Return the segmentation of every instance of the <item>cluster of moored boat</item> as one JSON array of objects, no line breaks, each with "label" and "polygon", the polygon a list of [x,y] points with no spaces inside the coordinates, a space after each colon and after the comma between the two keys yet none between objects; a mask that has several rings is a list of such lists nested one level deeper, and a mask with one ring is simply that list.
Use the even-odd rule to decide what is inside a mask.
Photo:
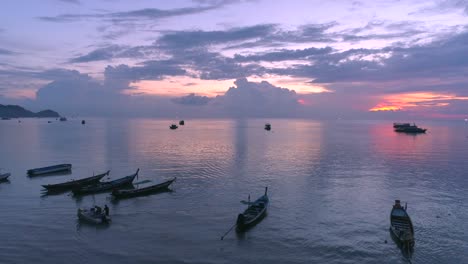
[{"label": "cluster of moored boat", "polygon": [[[121,199],[148,195],[169,190],[169,186],[177,179],[175,178],[150,186],[139,188],[133,188],[133,180],[138,177],[140,168],[135,173],[112,181],[100,181],[106,176],[110,175],[110,170],[100,174],[80,179],[60,183],[43,185],[45,192],[44,194],[56,194],[71,191],[74,196],[79,196],[107,192],[111,192],[112,199]],[[98,206],[88,209],[78,209],[78,219],[97,224],[107,223],[110,221],[109,210],[105,205],[106,210],[102,210]],[[57,165],[44,167],[27,170],[28,177],[32,177],[66,173],[70,173],[72,168],[72,164],[59,164]],[[10,173],[0,174],[0,181],[5,181],[10,177]]]},{"label": "cluster of moored boat", "polygon": [[412,123],[393,123],[393,127],[395,132],[411,133],[415,134],[416,133],[424,133],[428,130],[417,126],[416,125],[415,123],[411,124]]},{"label": "cluster of moored boat", "polygon": [[[119,199],[150,195],[156,193],[169,190],[169,186],[177,179],[175,178],[165,181],[161,183],[141,188],[132,188],[134,179],[138,176],[140,169],[137,169],[135,173],[112,181],[101,181],[101,179],[110,174],[110,170],[98,175],[71,181],[61,183],[42,185],[46,191],[46,194],[60,193],[70,191],[76,196],[106,192],[111,192],[111,196],[115,199]],[[392,208],[390,215],[390,229],[392,236],[401,246],[411,250],[414,245],[414,229],[410,218],[406,210],[407,206],[402,207],[400,200],[396,200]],[[238,215],[235,224],[220,238],[222,239],[231,231],[234,229],[238,232],[243,232],[261,221],[266,215],[269,203],[268,193],[268,189],[266,186],[264,194],[251,203],[249,195],[248,201],[242,201],[249,206],[243,212]],[[78,209],[77,215],[80,220],[90,223],[97,224],[108,224],[111,220],[109,209],[106,204],[102,210],[98,205],[88,209],[84,208]],[[72,164],[60,164],[56,165],[28,170],[27,174],[31,177],[56,173],[71,172]],[[0,181],[9,177],[10,173],[0,174]]]}]

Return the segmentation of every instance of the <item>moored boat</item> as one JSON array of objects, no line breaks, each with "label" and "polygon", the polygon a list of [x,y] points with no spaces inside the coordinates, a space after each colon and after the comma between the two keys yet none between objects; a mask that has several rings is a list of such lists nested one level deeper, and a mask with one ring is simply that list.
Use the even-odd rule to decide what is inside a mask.
[{"label": "moored boat", "polygon": [[265,128],[264,129],[268,131],[272,130],[271,129],[271,124],[267,123],[266,125],[265,123]]},{"label": "moored boat", "polygon": [[177,129],[179,127],[177,125],[173,124],[169,127],[169,128],[173,130]]},{"label": "moored boat", "polygon": [[179,125],[184,125],[185,124],[184,120],[180,120],[179,123]]},{"label": "moored boat", "polygon": [[117,199],[128,198],[147,195],[152,194],[163,191],[169,190],[168,187],[177,179],[175,178],[171,179],[162,183],[142,188],[127,190],[115,190],[112,192],[112,196]]},{"label": "moored boat", "polygon": [[72,165],[70,164],[61,164],[57,165],[51,166],[46,167],[31,169],[27,171],[27,174],[30,176],[35,176],[39,175],[48,174],[54,173],[71,171]]},{"label": "moored boat", "polygon": [[9,173],[0,173],[0,182],[5,181],[9,180],[8,179],[9,176],[10,178],[11,174]]},{"label": "moored boat", "polygon": [[404,126],[396,128],[395,127],[395,132],[412,133],[424,133],[428,130],[419,127],[414,124],[415,125]]},{"label": "moored boat", "polygon": [[260,197],[255,201],[249,204],[248,208],[242,213],[238,215],[236,223],[236,231],[242,232],[248,229],[253,226],[261,220],[266,214],[269,202],[269,199],[267,193],[268,188],[266,186],[264,195]]},{"label": "moored boat", "polygon": [[76,188],[72,190],[73,194],[77,195],[81,195],[97,193],[109,191],[125,187],[126,186],[131,186],[133,181],[137,176],[139,172],[138,168],[137,171],[133,174],[122,178],[107,182],[100,182],[96,184],[93,185],[83,186],[79,188]]},{"label": "moored boat", "polygon": [[62,183],[54,184],[42,185],[47,191],[52,192],[56,192],[68,190],[75,188],[79,188],[85,186],[97,183],[101,180],[104,176],[109,175],[110,171],[109,169],[108,171],[102,174],[97,175],[77,180],[74,180]]},{"label": "moored boat", "polygon": [[107,224],[109,223],[111,219],[109,215],[109,209],[106,204],[103,211],[99,206],[96,206],[89,209],[83,209],[79,208],[77,212],[77,215],[80,220],[93,224]]},{"label": "moored boat", "polygon": [[59,121],[67,121],[67,118],[65,117],[61,117],[60,116]]},{"label": "moored boat", "polygon": [[406,207],[401,207],[400,200],[396,200],[391,211],[390,218],[390,229],[393,234],[400,243],[404,246],[410,248],[414,246],[414,229],[410,218],[406,211]]}]

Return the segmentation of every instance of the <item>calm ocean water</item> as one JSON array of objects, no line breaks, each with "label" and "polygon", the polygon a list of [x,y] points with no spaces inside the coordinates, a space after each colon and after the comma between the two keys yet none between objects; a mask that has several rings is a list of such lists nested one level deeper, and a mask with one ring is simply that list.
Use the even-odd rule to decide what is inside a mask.
[{"label": "calm ocean water", "polygon": [[[425,135],[407,135],[394,133],[390,122],[341,121],[325,122],[305,120],[186,120],[186,125],[174,131],[167,129],[171,121],[144,119],[89,119],[83,127],[78,119],[48,124],[45,119],[23,119],[21,124],[14,120],[0,122],[0,166],[12,173],[10,182],[0,184],[0,263],[408,263],[407,258],[391,239],[389,231],[389,213],[395,198],[408,203],[408,211],[415,227],[416,245],[411,259],[412,263],[468,263],[468,126],[465,122],[441,123],[419,122],[430,130]],[[141,169],[138,181],[150,180],[154,183],[177,176],[172,192],[112,202],[108,193],[75,198],[68,193],[51,196],[41,196],[41,184],[55,183],[89,176],[111,169],[110,179],[132,174],[137,168]],[[261,195],[265,186],[269,187],[270,202],[269,214],[262,222],[243,235],[229,234],[222,242],[219,237],[235,222],[237,214],[246,208],[241,202],[250,194],[253,199]],[[113,222],[106,228],[81,224],[77,221],[76,209],[94,205],[109,205]],[[73,163],[72,175],[27,178],[25,170],[58,163]],[[262,130],[265,122],[272,122],[272,132]]]}]

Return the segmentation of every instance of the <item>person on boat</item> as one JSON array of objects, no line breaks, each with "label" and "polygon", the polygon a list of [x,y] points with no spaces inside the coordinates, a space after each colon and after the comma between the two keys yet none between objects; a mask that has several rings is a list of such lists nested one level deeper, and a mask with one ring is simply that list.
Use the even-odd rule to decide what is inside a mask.
[{"label": "person on boat", "polygon": [[109,208],[106,204],[104,207],[104,211],[106,216],[109,216]]}]

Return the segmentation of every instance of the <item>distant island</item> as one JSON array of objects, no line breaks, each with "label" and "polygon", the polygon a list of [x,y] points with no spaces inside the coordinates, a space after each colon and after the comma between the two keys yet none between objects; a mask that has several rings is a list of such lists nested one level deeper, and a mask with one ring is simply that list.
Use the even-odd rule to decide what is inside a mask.
[{"label": "distant island", "polygon": [[17,105],[4,105],[0,104],[0,117],[3,118],[26,118],[30,117],[49,118],[55,118],[60,117],[59,113],[56,112],[52,110],[45,110],[35,113]]}]

